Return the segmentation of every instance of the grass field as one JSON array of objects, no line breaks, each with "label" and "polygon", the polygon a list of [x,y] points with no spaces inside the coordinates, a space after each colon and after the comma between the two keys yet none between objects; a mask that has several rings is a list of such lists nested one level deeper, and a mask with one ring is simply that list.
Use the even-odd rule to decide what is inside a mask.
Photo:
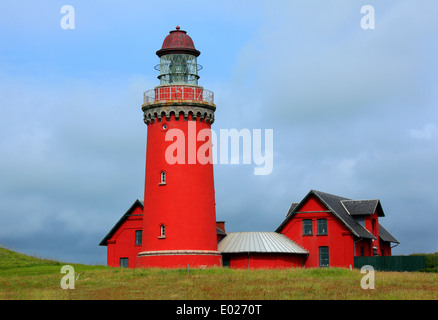
[{"label": "grass field", "polygon": [[360,281],[364,275],[358,270],[339,269],[335,268],[319,269],[238,270],[223,268],[199,269],[129,269],[73,264],[75,275],[75,289],[62,289],[60,285],[62,277],[66,274],[60,273],[61,267],[67,263],[41,259],[24,255],[0,247],[0,299],[5,300],[35,299],[61,300],[65,299],[82,300],[122,299],[185,300],[246,300],[335,299],[339,300],[364,299],[415,300],[413,299],[438,300],[438,273],[422,272],[375,272],[375,289],[361,289]]}]

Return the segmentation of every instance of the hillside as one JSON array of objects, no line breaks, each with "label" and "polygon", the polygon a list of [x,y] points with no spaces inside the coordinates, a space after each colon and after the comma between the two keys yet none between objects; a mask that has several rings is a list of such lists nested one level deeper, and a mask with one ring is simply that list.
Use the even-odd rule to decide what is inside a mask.
[{"label": "hillside", "polygon": [[212,300],[266,300],[335,299],[339,300],[360,299],[383,299],[396,300],[415,299],[438,300],[438,273],[402,272],[375,272],[375,290],[362,290],[360,283],[363,276],[359,270],[353,270],[333,268],[318,269],[237,270],[226,268],[196,269],[126,269],[74,264],[75,289],[63,290],[60,285],[63,275],[60,271],[64,263],[27,256],[4,248],[0,248],[0,299],[6,300],[27,299],[47,299],[51,300],[70,299],[98,299],[121,300],[125,299],[168,300]]},{"label": "hillside", "polygon": [[0,247],[0,270],[15,268],[31,267],[35,266],[52,265],[59,265],[60,263],[52,260],[42,259],[23,254],[7,249]]}]

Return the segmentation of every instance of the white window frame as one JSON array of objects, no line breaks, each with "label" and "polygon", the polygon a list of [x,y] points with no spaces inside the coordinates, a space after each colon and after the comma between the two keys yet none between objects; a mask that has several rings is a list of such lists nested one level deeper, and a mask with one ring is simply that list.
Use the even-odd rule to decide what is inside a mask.
[{"label": "white window frame", "polygon": [[166,180],[167,176],[165,171],[161,171],[160,174],[160,181],[159,185],[166,185]]},{"label": "white window frame", "polygon": [[160,227],[160,236],[157,238],[161,239],[165,239],[166,237],[165,232],[165,228],[166,228],[164,224],[161,224]]}]

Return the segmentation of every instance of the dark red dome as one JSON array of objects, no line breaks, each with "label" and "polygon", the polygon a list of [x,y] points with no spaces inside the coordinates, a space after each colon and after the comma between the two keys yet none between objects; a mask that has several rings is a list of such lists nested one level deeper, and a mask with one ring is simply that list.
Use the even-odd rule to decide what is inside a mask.
[{"label": "dark red dome", "polygon": [[196,50],[193,41],[190,36],[188,36],[186,31],[182,30],[177,25],[176,29],[169,32],[170,34],[166,36],[163,43],[162,48],[155,53],[160,57],[165,54],[174,53],[186,53],[195,55],[196,57],[200,55],[200,51]]}]

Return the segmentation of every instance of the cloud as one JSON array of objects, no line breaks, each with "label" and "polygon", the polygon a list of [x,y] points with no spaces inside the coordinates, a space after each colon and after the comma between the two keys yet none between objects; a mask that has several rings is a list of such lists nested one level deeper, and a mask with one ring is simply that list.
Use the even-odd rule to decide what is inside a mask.
[{"label": "cloud", "polygon": [[430,123],[426,123],[422,128],[418,129],[413,129],[409,130],[409,133],[411,137],[417,140],[423,141],[424,140],[430,140],[434,138],[436,139],[438,136],[438,127],[436,124]]},{"label": "cloud", "polygon": [[[140,108],[143,91],[158,85],[153,67],[157,62],[155,53],[168,31],[180,24],[187,30],[202,53],[203,68],[200,84],[215,92],[216,109],[214,129],[274,129],[274,158],[272,174],[265,176],[254,176],[254,165],[215,165],[215,179],[217,219],[226,220],[228,231],[272,231],[281,223],[291,203],[301,200],[311,188],[352,198],[381,198],[386,215],[381,221],[402,243],[397,249],[404,253],[436,249],[433,226],[438,222],[437,181],[437,96],[436,65],[438,24],[434,16],[438,5],[433,1],[401,1],[375,5],[376,30],[360,30],[361,5],[350,1],[277,1],[239,4],[237,11],[232,1],[215,5],[181,5],[165,19],[138,20],[151,5],[112,6],[102,2],[77,6],[75,34],[59,29],[60,7],[47,3],[35,7],[36,14],[26,11],[21,20],[3,19],[2,25],[11,32],[1,36],[6,44],[1,52],[0,77],[1,116],[0,121],[0,219],[0,241],[48,256],[91,261],[98,255],[101,263],[105,263],[105,250],[96,246],[136,198],[143,198],[146,130]],[[20,12],[21,8],[9,5],[2,14]],[[29,29],[23,22],[28,16],[33,27]]]},{"label": "cloud", "polygon": [[291,3],[273,7],[259,31],[240,53],[239,68],[236,69],[236,78],[244,79],[244,83],[253,84],[249,89],[262,100],[264,106],[261,110],[266,116],[278,122],[284,121],[303,122],[327,119],[334,121],[359,116],[365,112],[376,111],[387,101],[401,102],[407,98],[412,100],[420,95],[418,80],[422,74],[421,61],[422,51],[413,49],[418,45],[417,32],[422,32],[424,28],[420,20],[412,17],[412,11],[404,4],[390,6],[391,14],[386,15],[381,13],[385,8],[375,7],[379,19],[375,30],[362,30],[359,25],[361,16],[359,5],[343,2],[342,6],[318,5],[312,7]]},{"label": "cloud", "polygon": [[[39,242],[43,247],[41,233],[58,233],[66,232],[76,237],[93,235],[103,237],[132,201],[143,196],[145,144],[146,130],[141,111],[142,88],[151,85],[146,78],[131,76],[116,81],[109,79],[60,79],[60,83],[56,84],[40,79],[36,80],[18,76],[2,75],[0,93],[3,105],[0,123],[0,149],[2,153],[0,160],[0,202],[2,206],[0,232],[0,242],[15,241]],[[99,239],[95,239],[94,243],[88,243],[92,247],[97,247]],[[56,223],[59,228],[50,229],[51,222]]]},{"label": "cloud", "polygon": [[[232,123],[240,121],[241,125],[274,128],[275,152],[279,155],[275,158],[273,176],[259,182],[268,197],[257,194],[251,204],[267,211],[284,212],[291,202],[300,200],[312,188],[352,198],[381,198],[388,213],[381,223],[390,229],[392,224],[397,231],[412,218],[409,206],[399,205],[411,201],[417,205],[417,219],[426,221],[437,219],[438,205],[431,190],[437,190],[438,172],[434,169],[438,156],[436,149],[436,125],[428,120],[436,118],[436,80],[431,75],[435,64],[432,52],[436,52],[436,41],[431,40],[432,30],[438,30],[438,23],[431,17],[430,10],[437,5],[431,1],[419,6],[411,0],[383,5],[376,3],[376,29],[365,31],[360,28],[360,6],[351,2],[323,3],[314,1],[315,6],[289,2],[265,7],[266,17],[258,30],[240,51],[231,82],[236,98],[227,100],[233,102],[224,112],[237,116],[227,120]],[[428,223],[420,223],[418,228],[424,231],[423,243],[434,232]],[[407,235],[401,250],[416,250]],[[277,185],[269,183],[271,177],[288,182]],[[269,209],[262,205],[267,198],[271,200]],[[281,187],[288,188],[288,193],[278,193]],[[256,222],[245,220],[246,225]]]}]

